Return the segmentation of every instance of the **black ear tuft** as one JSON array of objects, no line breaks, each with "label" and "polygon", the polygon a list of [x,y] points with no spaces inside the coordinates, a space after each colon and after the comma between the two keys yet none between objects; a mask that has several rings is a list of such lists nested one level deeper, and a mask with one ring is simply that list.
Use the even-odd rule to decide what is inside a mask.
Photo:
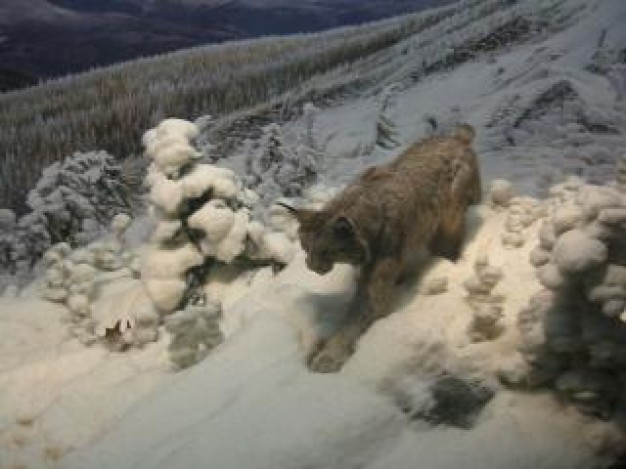
[{"label": "black ear tuft", "polygon": [[354,226],[352,222],[349,218],[344,216],[339,216],[334,222],[333,229],[334,235],[341,239],[345,239],[352,238],[355,234],[355,230]]},{"label": "black ear tuft", "polygon": [[292,206],[286,203],[282,202],[276,202],[276,205],[282,206],[283,207],[293,214],[297,214],[298,210]]},{"label": "black ear tuft", "polygon": [[309,223],[314,220],[316,216],[319,212],[315,210],[310,209],[298,208],[292,207],[291,205],[281,202],[277,202],[276,205],[281,206],[288,210],[288,211],[301,225],[304,224]]}]

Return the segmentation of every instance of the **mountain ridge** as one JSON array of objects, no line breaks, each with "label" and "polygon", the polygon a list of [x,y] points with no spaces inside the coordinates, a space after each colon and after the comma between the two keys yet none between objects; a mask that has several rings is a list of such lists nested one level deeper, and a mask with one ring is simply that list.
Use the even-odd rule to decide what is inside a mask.
[{"label": "mountain ridge", "polygon": [[4,0],[0,8],[0,60],[6,68],[40,79],[48,79],[133,59],[205,44],[270,35],[281,35],[302,32],[315,32],[338,26],[360,23],[447,3],[454,0],[401,0],[390,4],[383,0],[306,0],[295,4],[282,0],[155,0],[148,2],[133,0],[85,0]]}]

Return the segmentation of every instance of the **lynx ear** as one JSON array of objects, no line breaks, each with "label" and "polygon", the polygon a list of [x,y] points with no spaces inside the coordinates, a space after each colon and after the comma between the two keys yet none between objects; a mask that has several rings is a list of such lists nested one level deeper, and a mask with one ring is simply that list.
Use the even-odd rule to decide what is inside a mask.
[{"label": "lynx ear", "polygon": [[347,239],[355,237],[356,231],[353,221],[349,218],[345,216],[341,216],[336,218],[333,225],[333,231],[336,236],[342,239]]},{"label": "lynx ear", "polygon": [[315,210],[307,209],[299,209],[289,205],[283,202],[277,202],[276,204],[285,208],[293,215],[300,224],[306,223],[307,221],[311,220],[313,216],[317,213]]},{"label": "lynx ear", "polygon": [[347,241],[352,245],[355,244],[361,247],[363,257],[363,261],[367,264],[369,264],[372,258],[371,251],[367,241],[359,232],[356,225],[352,219],[346,216],[338,216],[333,223],[333,231],[336,238],[340,240]]}]

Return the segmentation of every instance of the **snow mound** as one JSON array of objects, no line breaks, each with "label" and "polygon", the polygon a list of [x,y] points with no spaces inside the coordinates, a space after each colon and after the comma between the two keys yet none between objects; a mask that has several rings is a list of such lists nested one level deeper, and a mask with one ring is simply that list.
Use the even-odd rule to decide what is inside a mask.
[{"label": "snow mound", "polygon": [[587,185],[578,182],[558,185],[551,189],[551,214],[543,223],[540,244],[532,251],[531,260],[538,270],[538,277],[545,290],[535,295],[528,306],[520,313],[519,326],[523,340],[520,350],[530,367],[522,383],[526,386],[550,386],[585,413],[610,418],[623,413],[626,406],[623,394],[619,392],[626,374],[626,194],[615,187]]},{"label": "snow mound", "polygon": [[[341,265],[325,276],[318,276],[307,270],[302,252],[277,276],[266,267],[252,277],[240,276],[226,281],[214,272],[205,289],[220,293],[222,325],[228,324],[225,342],[213,350],[210,356],[146,402],[141,403],[103,439],[65,459],[69,467],[194,467],[210,459],[215,466],[249,468],[305,466],[339,468],[356,466],[369,468],[412,467],[418,459],[431,468],[453,467],[461,460],[470,467],[528,467],[529,457],[543,468],[584,468],[592,464],[599,448],[618,448],[622,442],[609,424],[582,419],[576,412],[565,411],[549,394],[526,394],[513,392],[500,384],[496,376],[505,363],[515,356],[519,338],[516,323],[519,309],[538,285],[532,265],[524,261],[531,250],[530,242],[516,250],[501,245],[498,234],[506,230],[507,213],[498,208],[480,207],[474,233],[457,265],[439,259],[425,267],[424,280],[404,289],[398,311],[378,323],[360,340],[356,353],[341,372],[331,375],[309,374],[304,363],[308,345],[338,326],[354,292],[355,271]],[[197,310],[171,316],[171,328],[180,331],[181,362],[203,351],[202,340],[211,327],[188,328],[201,319]],[[498,334],[492,334],[483,313],[487,305],[499,306]],[[445,276],[448,289],[435,295],[421,285]],[[563,378],[559,388],[569,389],[582,380],[596,380],[595,374]],[[233,447],[233,433],[251,444]],[[529,238],[537,235],[539,223],[527,227]]]}]

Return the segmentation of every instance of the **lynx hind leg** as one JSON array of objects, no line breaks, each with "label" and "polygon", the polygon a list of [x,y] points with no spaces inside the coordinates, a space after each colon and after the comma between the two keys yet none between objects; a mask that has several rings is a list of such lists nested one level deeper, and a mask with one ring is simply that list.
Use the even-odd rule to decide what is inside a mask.
[{"label": "lynx hind leg", "polygon": [[455,262],[459,259],[461,252],[466,230],[465,221],[465,214],[463,209],[449,214],[441,220],[439,227],[432,239],[428,249],[432,255],[443,257],[451,261]]}]

